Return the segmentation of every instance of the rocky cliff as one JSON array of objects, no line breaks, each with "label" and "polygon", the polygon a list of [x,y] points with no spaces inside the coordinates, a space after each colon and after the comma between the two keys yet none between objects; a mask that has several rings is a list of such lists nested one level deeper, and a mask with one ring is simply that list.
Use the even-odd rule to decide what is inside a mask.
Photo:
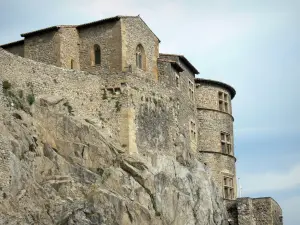
[{"label": "rocky cliff", "polygon": [[[96,76],[55,67],[14,56],[0,49],[0,155],[0,224],[69,224],[136,225],[195,225],[225,225],[227,220],[226,211],[221,198],[210,177],[209,173],[200,162],[192,158],[186,165],[181,164],[173,157],[164,155],[162,151],[158,151],[155,166],[141,155],[137,154],[128,154],[101,124],[92,122],[94,117],[86,106],[86,110],[70,97],[71,82],[77,79],[94,80]],[[70,82],[70,87],[65,89],[58,86],[60,82]],[[46,87],[52,81],[51,91]]]}]

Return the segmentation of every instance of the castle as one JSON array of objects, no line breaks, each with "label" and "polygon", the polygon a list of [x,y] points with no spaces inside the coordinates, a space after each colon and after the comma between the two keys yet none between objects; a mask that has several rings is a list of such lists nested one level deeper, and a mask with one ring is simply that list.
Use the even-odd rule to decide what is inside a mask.
[{"label": "castle", "polygon": [[[184,165],[188,163],[188,158],[195,157],[204,164],[211,173],[215,183],[221,192],[228,209],[229,219],[230,224],[249,225],[277,225],[282,224],[282,214],[280,206],[271,198],[237,198],[237,184],[235,163],[232,106],[232,101],[236,93],[233,87],[222,82],[195,77],[200,73],[185,56],[173,54],[163,54],[159,52],[159,46],[160,40],[139,16],[118,16],[76,26],[55,26],[27,33],[22,34],[23,40],[3,45],[2,48],[16,55],[36,61],[75,71],[83,71],[103,78],[102,89],[95,88],[90,82],[89,90],[94,97],[88,100],[98,103],[82,105],[82,109],[94,116],[98,114],[99,120],[109,128],[111,137],[118,141],[122,147],[132,154],[142,154],[155,164],[155,151],[163,151],[167,154],[175,157],[177,161]],[[99,103],[104,111],[98,112]]]}]

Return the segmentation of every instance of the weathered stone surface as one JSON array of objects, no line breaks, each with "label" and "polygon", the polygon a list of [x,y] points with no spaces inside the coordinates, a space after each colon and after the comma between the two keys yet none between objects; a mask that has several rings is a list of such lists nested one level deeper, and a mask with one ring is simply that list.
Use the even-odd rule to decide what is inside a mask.
[{"label": "weathered stone surface", "polygon": [[[77,105],[80,101],[71,100],[68,93],[71,89],[59,89],[59,95],[49,92],[37,85],[39,80],[26,77],[26,82],[32,82],[31,85],[23,85],[21,80],[17,84],[12,77],[17,71],[8,62],[23,68],[23,72],[27,74],[27,68],[13,60],[11,55],[0,50],[1,65],[6,64],[6,70],[9,74],[0,74],[0,81],[10,78],[12,85],[9,90],[3,90],[1,84],[0,97],[1,101],[0,114],[0,218],[0,224],[57,224],[148,225],[172,224],[183,225],[223,225],[227,224],[227,217],[225,208],[217,188],[215,187],[209,174],[195,157],[189,157],[181,164],[176,158],[176,154],[165,154],[160,145],[153,149],[152,161],[147,155],[125,151],[125,146],[121,146],[102,127],[102,123],[92,123],[95,117],[88,111],[84,113],[84,107]],[[45,69],[43,73],[39,68],[34,68],[43,76],[50,74],[66,73],[66,70],[44,65]],[[32,91],[35,95],[34,102],[30,103],[22,96],[18,94],[20,88],[26,95]],[[70,115],[70,110],[66,109],[66,102],[71,103],[75,110]],[[40,64],[27,61],[33,65],[39,66]],[[19,105],[10,105],[15,101]]]},{"label": "weathered stone surface", "polygon": [[[86,125],[67,116],[60,112],[45,113],[45,109],[40,110],[39,106],[35,104],[35,112],[26,126],[22,126],[22,120],[18,120],[8,113],[4,113],[2,108],[0,113],[4,116],[0,124],[2,132],[0,137],[1,147],[1,192],[0,223],[17,224],[30,224],[34,223],[43,224],[224,224],[225,212],[221,200],[218,196],[209,176],[200,163],[195,160],[190,163],[191,167],[185,167],[179,164],[174,158],[161,155],[157,155],[157,168],[153,166],[138,155],[129,155],[120,153],[112,144],[107,142],[96,126]],[[49,116],[63,123],[56,123],[56,130],[62,130],[57,134],[50,129],[44,129],[55,125],[48,123]]]}]

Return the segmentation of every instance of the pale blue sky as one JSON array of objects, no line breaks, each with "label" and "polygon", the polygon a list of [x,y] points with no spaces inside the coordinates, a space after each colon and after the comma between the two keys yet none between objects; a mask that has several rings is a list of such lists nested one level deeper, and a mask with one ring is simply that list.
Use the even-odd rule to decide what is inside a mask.
[{"label": "pale blue sky", "polygon": [[154,0],[150,1],[134,0],[54,0],[50,1],[28,0],[0,0],[0,27],[1,31],[0,44],[21,39],[18,34],[49,26],[63,24],[79,24],[119,14],[124,15],[140,15],[157,35],[161,40],[160,51],[167,53],[182,53],[200,70],[200,77],[220,80],[229,83],[237,89],[237,95],[233,102],[233,108],[235,119],[235,148],[237,159],[237,168],[243,189],[243,194],[251,197],[272,196],[280,203],[284,211],[284,217],[285,225],[300,225],[300,119],[299,115],[300,105],[300,0],[287,0],[283,1],[273,0],[213,0],[209,1],[199,0]]}]

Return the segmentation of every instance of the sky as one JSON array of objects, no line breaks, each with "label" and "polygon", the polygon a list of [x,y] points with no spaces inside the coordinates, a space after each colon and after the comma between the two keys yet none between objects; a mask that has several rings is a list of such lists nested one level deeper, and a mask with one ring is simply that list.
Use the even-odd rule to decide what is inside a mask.
[{"label": "sky", "polygon": [[233,86],[237,92],[237,96],[232,101],[235,120],[235,152],[237,159],[237,172],[242,188],[242,196],[258,197],[271,196],[282,206],[285,225],[300,225],[300,113],[300,0],[294,0],[178,0],[111,0],[107,1],[99,0],[0,0],[1,13],[0,18],[0,44],[2,44],[20,39],[20,34],[49,26],[58,25],[80,24],[97,20],[116,15],[140,15],[154,32],[161,39],[160,52],[167,53],[176,53],[185,55],[200,72],[199,77],[223,81]]}]

